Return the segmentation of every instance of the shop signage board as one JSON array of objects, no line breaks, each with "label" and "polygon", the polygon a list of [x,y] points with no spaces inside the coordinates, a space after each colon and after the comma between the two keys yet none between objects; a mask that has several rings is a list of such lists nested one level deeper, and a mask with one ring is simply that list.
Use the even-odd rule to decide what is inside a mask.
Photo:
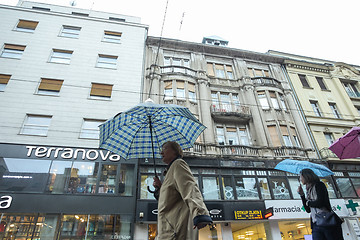
[{"label": "shop signage board", "polygon": [[350,216],[359,217],[360,217],[360,199],[346,199],[345,202],[347,209],[348,207],[349,214]]},{"label": "shop signage board", "polygon": [[[273,216],[268,219],[289,219],[293,218],[294,219],[309,218],[309,213],[306,212],[301,200],[266,200],[265,203],[266,208],[274,207],[273,208]],[[341,217],[344,217],[349,216],[349,213],[345,204],[345,203],[344,199],[331,199],[330,201],[332,209],[335,212]]]},{"label": "shop signage board", "polygon": [[12,201],[12,196],[1,196],[0,199],[0,209],[6,209],[10,208]]}]

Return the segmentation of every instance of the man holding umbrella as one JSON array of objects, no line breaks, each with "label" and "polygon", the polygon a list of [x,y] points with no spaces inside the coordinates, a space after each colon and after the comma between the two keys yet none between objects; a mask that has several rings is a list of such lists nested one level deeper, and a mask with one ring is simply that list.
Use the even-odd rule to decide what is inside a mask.
[{"label": "man holding umbrella", "polygon": [[[157,240],[165,240],[174,239],[178,240],[193,239],[194,233],[192,230],[196,228],[200,229],[213,222],[203,201],[202,195],[187,163],[182,159],[183,153],[179,144],[175,142],[166,142],[163,146],[161,154],[163,156],[162,161],[167,164],[165,176],[163,183],[161,183],[158,177],[154,177],[154,187],[157,188],[158,208],[158,231]],[[189,218],[193,219],[193,228],[189,227]]]}]

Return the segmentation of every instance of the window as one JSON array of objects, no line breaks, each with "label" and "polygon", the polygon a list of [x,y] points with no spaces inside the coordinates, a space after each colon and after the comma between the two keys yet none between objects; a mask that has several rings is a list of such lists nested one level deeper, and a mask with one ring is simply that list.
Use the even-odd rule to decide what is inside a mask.
[{"label": "window", "polygon": [[81,27],[70,26],[66,26],[64,24],[61,32],[60,35],[62,37],[74,38],[78,38],[80,33]]},{"label": "window", "polygon": [[193,102],[196,102],[196,95],[195,88],[195,84],[189,82],[188,84],[188,88],[189,100]]},{"label": "window", "polygon": [[190,67],[190,63],[189,59],[183,58],[178,58],[165,56],[164,59],[164,65],[167,66],[179,66]]},{"label": "window", "polygon": [[283,110],[287,111],[286,103],[285,102],[285,98],[283,94],[279,94],[279,96],[281,107]]},{"label": "window", "polygon": [[111,164],[102,164],[100,177],[99,188],[98,192],[101,193],[109,194],[113,194],[116,193],[116,181],[117,169],[117,165]]},{"label": "window", "polygon": [[283,138],[284,143],[286,147],[292,147],[292,144],[289,134],[287,127],[288,126],[282,126],[284,125],[280,126],[281,131]]},{"label": "window", "polygon": [[317,101],[310,101],[310,103],[316,116],[321,117],[322,115]]},{"label": "window", "polygon": [[225,112],[234,112],[238,111],[240,105],[240,101],[238,95],[235,93],[214,92],[213,92],[211,93],[212,99],[212,104],[216,111]]},{"label": "window", "polygon": [[36,21],[20,20],[19,21],[16,27],[16,31],[29,32],[34,32],[38,24],[38,22]]},{"label": "window", "polygon": [[41,81],[38,88],[38,93],[41,94],[54,95],[58,95],[63,83],[63,80],[49,79],[45,78],[41,78]]},{"label": "window", "polygon": [[178,100],[185,100],[185,82],[183,81],[176,81],[176,96]]},{"label": "window", "polygon": [[250,77],[270,77],[270,74],[268,70],[265,70],[253,68],[248,68],[248,72]]},{"label": "window", "polygon": [[250,141],[248,133],[246,127],[228,127],[218,126],[216,129],[217,138],[219,146],[220,145],[243,145],[247,146],[250,145]]},{"label": "window", "polygon": [[116,69],[117,65],[117,56],[113,56],[100,54],[99,53],[97,62],[96,67],[100,67],[107,68]]},{"label": "window", "polygon": [[106,84],[92,83],[91,91],[90,92],[90,96],[93,97],[98,97],[102,98],[109,99],[111,98],[112,90],[113,85]]},{"label": "window", "polygon": [[109,20],[117,21],[121,22],[125,22],[126,20],[122,18],[110,17],[109,16]]},{"label": "window", "polygon": [[237,199],[241,200],[246,199],[259,199],[259,197],[257,188],[256,179],[255,178],[245,177],[236,177],[235,179],[235,183],[237,195]]},{"label": "window", "polygon": [[357,111],[360,116],[360,106],[356,106]]},{"label": "window", "polygon": [[72,15],[80,16],[87,17],[89,16],[89,14],[77,12],[72,12]]},{"label": "window", "polygon": [[334,143],[334,139],[332,133],[324,133],[325,138],[329,146]]},{"label": "window", "polygon": [[50,8],[46,8],[33,6],[32,9],[44,11],[50,11],[51,9]]},{"label": "window", "polygon": [[172,81],[164,81],[164,100],[172,100],[173,98],[173,94]]},{"label": "window", "polygon": [[46,136],[47,135],[50,124],[52,117],[53,116],[33,115],[27,115],[23,126],[20,133],[23,134],[27,135],[31,135]]},{"label": "window", "polygon": [[272,144],[274,147],[278,147],[282,145],[281,144],[277,130],[275,125],[271,125],[273,126],[268,126],[268,130],[271,138]]},{"label": "window", "polygon": [[106,121],[104,120],[98,120],[88,119],[84,119],[81,130],[80,134],[80,138],[93,139],[99,139],[99,132],[100,134],[99,125],[100,125]]},{"label": "window", "polygon": [[225,200],[234,200],[234,191],[232,182],[232,178],[230,177],[222,177],[222,185],[224,197]]},{"label": "window", "polygon": [[310,88],[310,86],[307,80],[305,75],[299,74],[298,75],[298,76],[304,88],[305,87]]},{"label": "window", "polygon": [[343,82],[343,83],[345,90],[347,93],[349,97],[360,97],[360,94],[357,88],[355,83],[353,83]]},{"label": "window", "polygon": [[66,189],[66,193],[77,194],[95,194],[97,185],[97,179],[99,167],[99,162],[74,162],[70,171],[68,171],[68,180]]},{"label": "window", "polygon": [[323,90],[327,90],[327,88],[322,77],[316,77],[316,79],[322,91]]},{"label": "window", "polygon": [[262,108],[263,109],[269,109],[269,105],[266,95],[265,91],[259,91],[258,93],[257,91],[259,101]]},{"label": "window", "polygon": [[333,114],[335,118],[340,119],[341,117],[341,116],[336,106],[336,103],[329,103],[329,105]]},{"label": "window", "polygon": [[73,51],[65,50],[53,49],[50,59],[50,62],[55,63],[70,64],[70,62]]},{"label": "window", "polygon": [[280,109],[279,103],[275,92],[271,91],[268,93],[270,94],[270,98],[272,105],[274,109]]},{"label": "window", "polygon": [[231,65],[218,64],[212,63],[207,63],[207,72],[209,76],[220,78],[234,79],[234,77],[233,70]]},{"label": "window", "polygon": [[263,177],[265,178],[258,178],[259,185],[262,198],[263,199],[271,199],[270,189],[269,186],[267,178]]},{"label": "window", "polygon": [[221,199],[220,195],[220,191],[219,178],[217,177],[202,177],[203,192],[204,200],[219,200]]},{"label": "window", "polygon": [[224,128],[222,127],[217,127],[216,130],[217,136],[217,140],[219,145],[225,145],[225,137]]},{"label": "window", "polygon": [[21,45],[5,44],[0,56],[2,57],[18,59],[21,59],[23,53],[26,47],[26,46]]},{"label": "window", "polygon": [[115,43],[119,43],[121,42],[121,38],[122,34],[121,32],[105,31],[104,30],[104,34],[103,41],[108,42]]},{"label": "window", "polygon": [[301,147],[299,139],[297,136],[296,131],[294,127],[291,127],[291,132],[296,145],[296,147]]},{"label": "window", "polygon": [[0,75],[0,92],[5,90],[5,88],[7,84],[11,77],[11,75],[1,74]]},{"label": "window", "polygon": [[354,189],[351,183],[349,178],[336,178],[336,184],[338,185],[338,189],[340,190],[342,197],[349,197],[351,198],[356,197],[356,194]]},{"label": "window", "polygon": [[46,191],[47,192],[54,194],[62,194],[66,188],[66,181],[71,175],[71,170],[72,162],[70,161],[53,161],[51,165],[50,172],[49,171],[50,174],[47,186]]},{"label": "window", "polygon": [[270,186],[271,186],[274,197],[274,199],[290,199],[290,195],[289,186],[285,178],[275,177],[271,177]]}]

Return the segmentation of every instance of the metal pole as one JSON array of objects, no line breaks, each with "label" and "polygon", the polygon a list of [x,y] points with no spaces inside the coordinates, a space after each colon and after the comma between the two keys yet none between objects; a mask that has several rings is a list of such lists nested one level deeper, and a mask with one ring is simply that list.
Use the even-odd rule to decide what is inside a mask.
[{"label": "metal pole", "polygon": [[153,140],[152,127],[151,116],[148,116],[149,121],[149,125],[151,138],[152,150],[153,160],[155,175],[157,178],[156,165],[155,160],[154,145]]}]

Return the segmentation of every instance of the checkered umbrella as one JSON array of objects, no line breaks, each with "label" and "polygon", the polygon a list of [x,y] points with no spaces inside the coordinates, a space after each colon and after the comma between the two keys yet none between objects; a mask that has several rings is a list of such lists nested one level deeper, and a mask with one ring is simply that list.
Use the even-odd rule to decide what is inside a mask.
[{"label": "checkered umbrella", "polygon": [[161,158],[161,148],[164,143],[168,141],[176,141],[184,149],[192,147],[199,135],[203,132],[206,127],[198,121],[194,115],[186,108],[178,105],[162,104],[155,104],[152,100],[148,100],[144,103],[136,106],[125,112],[119,114],[100,125],[100,147],[115,153],[126,159],[143,158]]}]

